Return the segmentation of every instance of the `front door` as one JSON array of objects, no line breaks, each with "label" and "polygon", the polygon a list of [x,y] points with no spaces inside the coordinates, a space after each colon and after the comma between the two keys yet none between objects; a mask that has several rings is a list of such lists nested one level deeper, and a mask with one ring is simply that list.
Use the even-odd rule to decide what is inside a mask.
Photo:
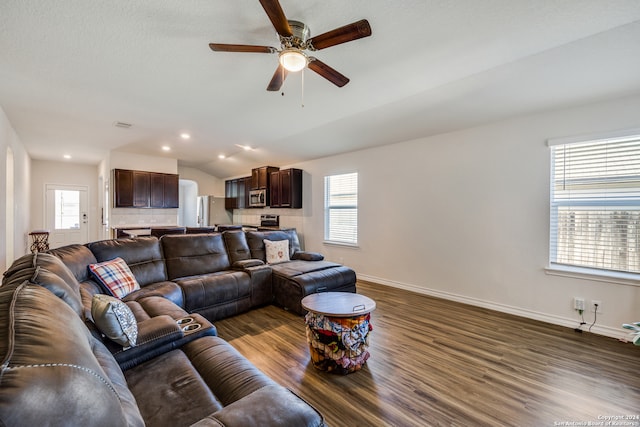
[{"label": "front door", "polygon": [[50,248],[55,248],[75,243],[80,244],[88,243],[88,220],[87,199],[88,187],[84,186],[62,185],[47,184],[45,194],[45,219],[46,227],[49,231],[49,244]]}]

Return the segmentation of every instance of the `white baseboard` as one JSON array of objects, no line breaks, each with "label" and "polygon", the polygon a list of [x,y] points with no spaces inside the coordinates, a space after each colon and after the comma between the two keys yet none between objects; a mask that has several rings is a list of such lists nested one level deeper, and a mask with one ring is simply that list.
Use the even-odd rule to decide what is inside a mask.
[{"label": "white baseboard", "polygon": [[[414,285],[366,275],[358,274],[358,279],[365,281],[415,292],[421,294],[458,302],[489,309],[510,314],[566,327],[573,329],[578,326],[576,319],[569,318],[530,310],[498,303],[465,296],[433,289],[421,287]],[[618,329],[606,326],[594,325],[591,329],[591,333],[628,341],[629,336],[622,328]]]}]

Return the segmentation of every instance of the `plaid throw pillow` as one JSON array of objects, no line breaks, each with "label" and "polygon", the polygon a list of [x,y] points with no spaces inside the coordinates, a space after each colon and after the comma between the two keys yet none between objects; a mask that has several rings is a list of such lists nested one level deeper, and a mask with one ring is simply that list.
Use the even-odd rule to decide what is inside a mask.
[{"label": "plaid throw pillow", "polygon": [[118,257],[112,260],[89,265],[89,269],[91,273],[102,286],[107,293],[115,297],[120,299],[132,292],[141,288],[125,261],[122,258]]}]

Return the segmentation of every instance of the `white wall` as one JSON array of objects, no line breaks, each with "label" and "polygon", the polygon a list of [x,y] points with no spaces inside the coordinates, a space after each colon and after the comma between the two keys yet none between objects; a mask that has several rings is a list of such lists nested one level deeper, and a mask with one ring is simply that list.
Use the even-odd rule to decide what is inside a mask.
[{"label": "white wall", "polygon": [[218,178],[194,168],[179,166],[178,169],[178,173],[181,179],[191,180],[196,182],[198,187],[198,195],[213,195],[217,197],[224,197],[225,195],[224,180]]},{"label": "white wall", "polygon": [[[5,197],[0,197],[0,271],[5,271],[12,260],[7,260],[7,256],[12,254],[10,258],[15,259],[28,252],[29,242],[28,238],[30,217],[30,176],[31,160],[5,114],[4,110],[0,107],[0,191]],[[7,179],[7,154],[9,148],[13,154],[13,176]],[[7,194],[7,182],[12,183],[13,196],[13,205],[8,205]],[[6,246],[13,242],[12,249]],[[8,236],[8,232],[13,234]]]},{"label": "white wall", "polygon": [[[545,141],[550,138],[640,127],[640,95],[608,102],[527,116],[451,133],[298,164],[309,180],[305,185],[305,210],[303,231],[306,249],[322,252],[330,259],[352,266],[361,278],[568,326],[577,327],[579,319],[571,304],[574,296],[603,301],[603,311],[592,331],[611,336],[625,336],[621,323],[640,320],[640,287],[547,275],[544,269],[548,263],[549,207],[549,150]],[[323,245],[323,176],[352,171],[359,172],[359,249]],[[592,313],[587,313],[587,322],[592,322]]]}]

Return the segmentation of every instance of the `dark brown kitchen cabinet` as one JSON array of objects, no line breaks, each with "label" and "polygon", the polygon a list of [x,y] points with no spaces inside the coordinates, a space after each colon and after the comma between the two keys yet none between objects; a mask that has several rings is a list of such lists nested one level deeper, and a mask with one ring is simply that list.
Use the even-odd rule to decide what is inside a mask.
[{"label": "dark brown kitchen cabinet", "polygon": [[164,204],[164,174],[156,173],[149,174],[150,178],[150,207],[158,208],[162,208]]},{"label": "dark brown kitchen cabinet", "polygon": [[179,182],[178,175],[172,174],[150,173],[150,201],[149,206],[153,208],[179,208],[179,194],[178,190],[179,186]]},{"label": "dark brown kitchen cabinet", "polygon": [[229,210],[249,208],[249,194],[252,177],[248,177],[238,178],[225,181],[225,209]]},{"label": "dark brown kitchen cabinet", "polygon": [[114,169],[113,179],[114,185],[114,207],[153,208],[178,208],[179,204],[179,177],[175,174],[166,174],[132,170]]},{"label": "dark brown kitchen cabinet", "polygon": [[251,177],[246,178],[239,178],[237,181],[237,200],[236,205],[238,209],[243,209],[248,207],[248,195],[246,189],[246,181],[251,179]]},{"label": "dark brown kitchen cabinet", "polygon": [[265,166],[258,168],[252,169],[251,184],[250,190],[269,189],[270,183],[270,175],[271,173],[279,170],[279,167]]},{"label": "dark brown kitchen cabinet", "polygon": [[225,180],[225,209],[230,210],[237,208],[237,194],[238,182],[237,178],[232,180]]},{"label": "dark brown kitchen cabinet", "polygon": [[133,191],[134,187],[133,182],[133,171],[129,170],[125,170],[115,169],[113,174],[114,190],[114,207],[133,207],[134,200]]},{"label": "dark brown kitchen cabinet", "polygon": [[292,168],[270,173],[270,206],[273,208],[293,208],[297,209],[302,208],[302,170]]},{"label": "dark brown kitchen cabinet", "polygon": [[148,172],[133,171],[133,207],[138,208],[144,208],[150,206],[150,176]]}]

